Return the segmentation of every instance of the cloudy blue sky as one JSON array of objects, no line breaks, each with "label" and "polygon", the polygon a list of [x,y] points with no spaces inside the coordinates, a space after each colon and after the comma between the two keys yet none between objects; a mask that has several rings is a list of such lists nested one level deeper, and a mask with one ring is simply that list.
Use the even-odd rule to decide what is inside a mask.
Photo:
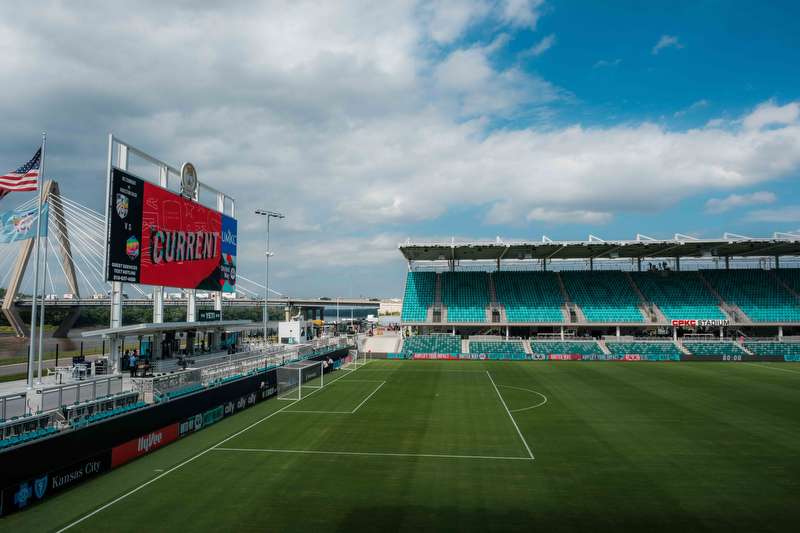
[{"label": "cloudy blue sky", "polygon": [[[396,248],[398,241],[459,238],[586,239],[590,233],[606,239],[634,238],[638,232],[657,238],[677,233],[714,238],[726,231],[755,237],[800,229],[800,83],[800,8],[798,2],[500,0],[440,1],[219,2],[188,0],[169,2],[8,2],[0,12],[0,64],[8,79],[0,88],[0,170],[11,171],[32,156],[43,130],[48,133],[48,177],[59,180],[64,195],[102,211],[107,135],[111,133],[176,166],[192,160],[202,180],[235,196],[240,227],[239,272],[263,281],[263,223],[251,213],[261,207],[285,212],[287,218],[272,225],[271,286],[289,296],[347,296],[353,276],[358,294],[385,297],[401,295],[406,265]],[[19,192],[2,200],[2,212],[28,198]]]}]

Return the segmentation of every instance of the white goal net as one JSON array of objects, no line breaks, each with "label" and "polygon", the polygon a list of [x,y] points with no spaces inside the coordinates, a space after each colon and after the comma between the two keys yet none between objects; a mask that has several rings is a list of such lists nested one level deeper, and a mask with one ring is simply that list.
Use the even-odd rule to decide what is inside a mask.
[{"label": "white goal net", "polygon": [[305,360],[289,364],[276,368],[278,391],[278,399],[283,400],[299,400],[310,394],[316,390],[322,388],[324,383],[322,362]]},{"label": "white goal net", "polygon": [[364,352],[359,350],[349,350],[348,355],[341,361],[341,368],[344,370],[356,370],[372,360],[371,353]]}]

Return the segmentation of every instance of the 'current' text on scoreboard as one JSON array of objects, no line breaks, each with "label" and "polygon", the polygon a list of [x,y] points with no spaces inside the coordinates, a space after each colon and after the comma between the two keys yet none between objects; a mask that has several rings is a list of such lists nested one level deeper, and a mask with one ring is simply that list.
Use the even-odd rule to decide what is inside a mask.
[{"label": "'current' text on scoreboard", "polygon": [[237,224],[234,219],[118,169],[111,169],[111,195],[109,200],[108,251],[106,280],[192,289],[231,292],[235,291],[236,265]]}]

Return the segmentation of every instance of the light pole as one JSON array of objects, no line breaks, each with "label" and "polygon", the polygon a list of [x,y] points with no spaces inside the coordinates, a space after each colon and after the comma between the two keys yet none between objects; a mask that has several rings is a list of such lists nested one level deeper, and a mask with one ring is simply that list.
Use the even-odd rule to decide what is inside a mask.
[{"label": "light pole", "polygon": [[363,298],[363,292],[364,292],[362,280],[364,279],[362,278],[368,275],[366,274],[362,274],[359,278],[358,283],[359,281],[359,286],[360,298],[364,299]]},{"label": "light pole", "polygon": [[266,253],[265,290],[265,294],[264,315],[263,319],[264,323],[264,344],[266,348],[267,340],[268,312],[269,277],[268,279],[270,253],[269,248],[269,230],[270,218],[286,218],[282,214],[265,210],[257,209],[254,214],[261,216],[265,216],[267,222],[266,226],[267,230],[266,237]]}]

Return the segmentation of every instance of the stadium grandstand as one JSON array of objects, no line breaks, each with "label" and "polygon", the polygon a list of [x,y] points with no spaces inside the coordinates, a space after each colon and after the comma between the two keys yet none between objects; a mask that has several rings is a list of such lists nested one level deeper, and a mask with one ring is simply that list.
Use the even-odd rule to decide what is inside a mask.
[{"label": "stadium grandstand", "polygon": [[668,240],[656,240],[640,235],[633,241],[605,241],[592,236],[586,241],[503,242],[500,238],[487,242],[414,243],[407,241],[397,246],[409,265],[401,320],[406,336],[401,350],[406,353],[444,352],[500,354],[509,360],[537,354],[573,354],[613,358],[618,354],[634,353],[664,359],[689,355],[733,357],[765,353],[793,356],[800,354],[800,343],[788,345],[795,335],[800,335],[800,235],[776,233],[770,238],[750,238],[727,234],[719,239],[696,239],[680,235]]}]

